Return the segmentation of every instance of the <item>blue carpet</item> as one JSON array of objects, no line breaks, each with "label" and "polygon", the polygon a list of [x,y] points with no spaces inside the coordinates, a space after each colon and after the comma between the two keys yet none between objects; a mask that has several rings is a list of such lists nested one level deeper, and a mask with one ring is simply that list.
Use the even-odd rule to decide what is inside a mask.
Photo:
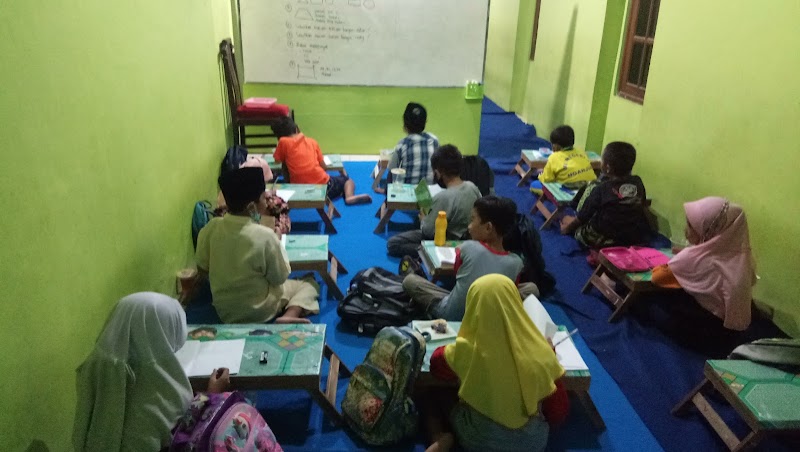
[{"label": "blue carpet", "polygon": [[[704,360],[725,357],[736,345],[762,337],[784,337],[783,333],[766,320],[756,319],[746,332],[735,334],[723,329],[719,320],[699,308],[695,302],[685,295],[653,296],[642,298],[623,319],[613,325],[607,322],[612,308],[596,289],[585,295],[580,292],[592,271],[585,261],[585,255],[572,238],[563,236],[553,227],[541,233],[547,267],[557,280],[557,293],[542,301],[567,304],[566,314],[580,330],[580,335],[600,364],[613,378],[612,387],[619,388],[663,448],[672,451],[701,450],[726,450],[725,446],[705,421],[695,414],[682,418],[670,416],[670,409],[702,380]],[[515,146],[482,139],[480,153],[491,162],[497,173],[495,183],[497,193],[515,199],[521,212],[529,212],[534,200],[528,189],[515,187],[519,177],[506,175],[509,169],[507,162],[492,155],[493,149],[508,149]],[[483,126],[498,129],[486,133],[501,142],[504,130],[521,130],[520,120],[513,116],[505,116],[504,122],[484,119]],[[714,401],[726,421],[732,424],[735,432],[742,438],[746,427],[729,407]],[[775,441],[765,441],[761,447],[765,450],[789,450]],[[542,224],[543,218],[537,214],[533,218],[537,226]],[[661,236],[657,244],[668,245],[668,240]],[[590,365],[594,377],[595,368]]]},{"label": "blue carpet", "polygon": [[[661,449],[655,439],[626,399],[623,393],[579,335],[575,341],[592,373],[591,396],[608,426],[606,431],[598,432],[591,425],[582,407],[574,399],[572,411],[567,423],[551,434],[549,450],[620,450],[657,451]],[[286,451],[344,451],[368,449],[344,429],[331,425],[313,401],[303,391],[260,391],[258,395],[258,406]],[[379,235],[371,233],[377,221],[374,215],[382,198],[375,194],[373,204],[361,206],[344,206],[340,199],[336,203],[343,217],[334,221],[339,233],[330,237],[330,250],[340,258],[351,274],[339,277],[339,286],[344,292],[352,275],[358,270],[372,266],[381,266],[394,271],[399,260],[387,257],[384,244],[391,233],[412,227],[413,215],[396,214],[390,224],[389,233]],[[323,298],[320,315],[310,317],[313,323],[324,323],[328,325],[327,341],[351,370],[363,360],[372,340],[340,329],[334,300],[325,300],[326,291],[323,287]],[[214,323],[218,321],[207,293],[186,312],[189,323]],[[293,233],[319,233],[321,224],[314,211],[292,210]],[[356,182],[357,190],[363,192],[370,187],[369,173],[374,164],[366,162],[345,162],[346,169]],[[548,304],[547,308],[554,320],[573,328],[573,323],[559,306]],[[412,443],[395,447],[389,450],[416,451],[424,450],[424,439],[420,437]],[[512,195],[512,189],[505,182],[501,188],[501,194]],[[339,383],[339,403],[343,395],[347,381]],[[499,178],[510,183],[512,178]]]},{"label": "blue carpet", "polygon": [[484,98],[480,133],[479,154],[498,172],[508,172],[519,158],[521,149],[537,149],[541,147],[550,147],[549,142],[537,136],[537,131],[532,125],[528,125],[519,120],[514,113],[507,113],[488,98]]}]

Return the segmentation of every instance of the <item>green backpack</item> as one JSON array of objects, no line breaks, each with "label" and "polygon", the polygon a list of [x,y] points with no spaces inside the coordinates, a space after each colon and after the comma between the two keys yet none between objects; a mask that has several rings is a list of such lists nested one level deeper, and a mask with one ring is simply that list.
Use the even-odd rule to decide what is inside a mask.
[{"label": "green backpack", "polygon": [[384,446],[393,444],[415,435],[418,427],[418,413],[410,396],[422,365],[425,354],[426,344],[424,339],[418,332],[406,327],[385,327],[378,333],[363,363],[356,367],[351,378],[342,403],[342,410],[344,418],[349,427],[368,444],[375,446]]}]

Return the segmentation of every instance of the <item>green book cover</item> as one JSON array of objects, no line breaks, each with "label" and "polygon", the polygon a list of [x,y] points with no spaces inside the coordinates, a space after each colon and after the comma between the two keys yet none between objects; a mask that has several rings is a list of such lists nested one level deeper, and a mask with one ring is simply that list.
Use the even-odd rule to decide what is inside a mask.
[{"label": "green book cover", "polygon": [[430,212],[432,205],[432,199],[428,185],[425,179],[424,179],[419,182],[415,188],[415,193],[418,205],[421,212],[426,215]]}]

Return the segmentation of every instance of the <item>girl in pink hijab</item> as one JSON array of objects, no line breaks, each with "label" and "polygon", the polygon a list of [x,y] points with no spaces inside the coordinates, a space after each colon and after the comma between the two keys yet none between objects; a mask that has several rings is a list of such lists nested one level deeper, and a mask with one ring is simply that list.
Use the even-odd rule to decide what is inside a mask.
[{"label": "girl in pink hijab", "polygon": [[746,217],[741,207],[721,197],[708,197],[684,204],[687,221],[685,234],[690,245],[676,254],[668,264],[655,268],[653,274],[653,283],[663,287],[682,288],[696,299],[699,305],[721,319],[725,328],[741,331],[746,329],[751,321],[752,288],[756,281],[755,266],[751,251]]}]

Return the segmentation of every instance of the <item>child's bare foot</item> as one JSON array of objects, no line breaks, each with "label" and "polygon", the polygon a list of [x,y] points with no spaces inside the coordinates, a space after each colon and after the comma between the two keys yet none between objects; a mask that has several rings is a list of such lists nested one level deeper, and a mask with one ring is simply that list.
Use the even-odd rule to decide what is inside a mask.
[{"label": "child's bare foot", "polygon": [[426,450],[426,452],[447,452],[452,449],[455,443],[455,439],[452,433],[442,433]]},{"label": "child's bare foot", "polygon": [[350,205],[364,204],[368,204],[372,202],[372,198],[366,194],[361,194],[359,195],[355,195],[349,198],[345,198],[345,204]]},{"label": "child's bare foot", "polygon": [[275,324],[309,324],[311,323],[310,319],[297,317],[282,316],[275,319]]}]

